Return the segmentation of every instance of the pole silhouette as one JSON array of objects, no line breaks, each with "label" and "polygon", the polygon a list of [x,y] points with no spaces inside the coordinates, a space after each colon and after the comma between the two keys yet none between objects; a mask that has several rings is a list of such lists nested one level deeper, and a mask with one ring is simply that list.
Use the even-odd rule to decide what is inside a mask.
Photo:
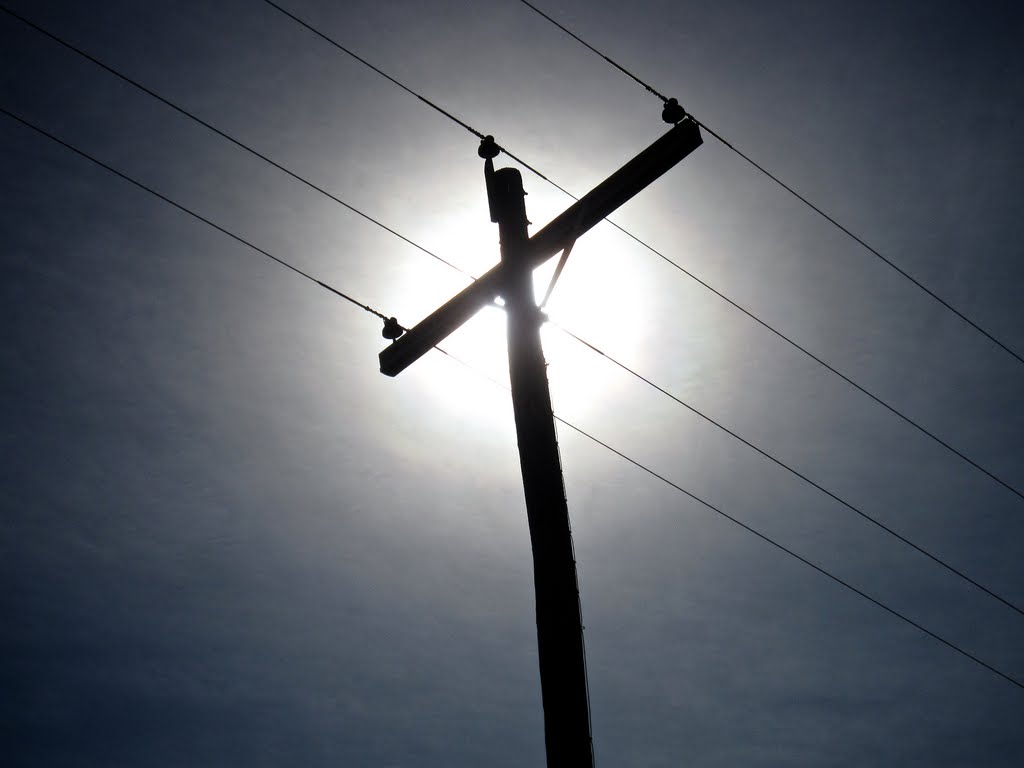
[{"label": "pole silhouette", "polygon": [[501,262],[505,272],[505,305],[507,316],[508,355],[513,406],[533,557],[538,648],[548,766],[590,768],[593,764],[581,610],[568,511],[540,334],[542,316],[534,297],[532,273],[526,249],[529,238],[521,173],[512,167],[494,171],[492,158],[485,159],[485,172],[492,218],[499,226]]},{"label": "pole silhouette", "polygon": [[498,224],[501,260],[494,268],[404,334],[398,324],[385,322],[384,336],[394,342],[380,353],[380,370],[388,376],[397,375],[499,295],[505,299],[511,390],[533,558],[539,661],[548,768],[593,768],[593,752],[579,591],[567,504],[540,332],[544,317],[535,300],[532,278],[533,269],[557,253],[571,250],[575,240],[702,144],[699,127],[680,110],[663,117],[675,126],[530,238],[521,173],[513,168],[494,169],[493,160],[501,152],[490,135],[482,140],[478,154],[483,158],[491,221]]}]

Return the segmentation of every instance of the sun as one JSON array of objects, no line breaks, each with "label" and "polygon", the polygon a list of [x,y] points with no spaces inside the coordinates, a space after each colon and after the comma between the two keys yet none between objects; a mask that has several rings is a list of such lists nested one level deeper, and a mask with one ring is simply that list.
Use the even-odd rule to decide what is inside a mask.
[{"label": "sun", "polygon": [[[639,340],[647,336],[651,321],[648,298],[653,290],[647,273],[627,262],[600,226],[577,242],[544,310],[550,319],[542,331],[556,411],[584,416],[607,406],[607,401],[617,393],[623,382],[621,374],[612,363],[564,332],[568,331],[615,358],[629,351],[634,363]],[[535,274],[535,290],[540,297],[546,292],[552,265],[548,263]]]},{"label": "sun", "polygon": [[[609,227],[599,225],[578,240],[544,310],[549,320],[541,329],[555,412],[568,418],[583,418],[602,408],[624,383],[622,374],[614,365],[564,332],[568,330],[610,354],[635,351],[637,338],[643,337],[650,321],[644,298],[653,291],[648,273],[624,257],[615,232]],[[496,430],[513,429],[510,408],[496,406],[494,389],[508,388],[507,336],[505,311],[499,302],[484,307],[439,346],[464,365],[432,352],[413,367],[419,367],[429,358],[441,358],[440,362],[429,365],[430,375],[414,375],[430,407],[444,410],[475,411],[481,427]],[[500,260],[496,228],[477,212],[431,222],[417,238],[446,246],[434,252],[467,272],[480,275]],[[470,279],[441,264],[423,263],[392,287],[399,293],[398,306],[416,306],[419,316],[400,318],[410,326],[468,285]],[[538,300],[546,294],[557,261],[556,256],[534,271],[534,287]],[[423,304],[423,296],[430,296],[430,304]]]}]

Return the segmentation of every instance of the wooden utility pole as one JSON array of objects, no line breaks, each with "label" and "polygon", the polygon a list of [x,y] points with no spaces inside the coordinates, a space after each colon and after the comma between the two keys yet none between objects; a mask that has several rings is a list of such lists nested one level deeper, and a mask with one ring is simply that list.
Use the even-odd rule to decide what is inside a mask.
[{"label": "wooden utility pole", "polygon": [[[532,270],[555,254],[571,247],[577,238],[699,146],[701,141],[698,125],[678,114],[672,129],[532,237],[528,235],[521,173],[513,168],[493,169],[493,159],[500,151],[489,136],[481,144],[492,221],[498,223],[502,262],[380,353],[381,372],[394,377],[496,297],[503,296],[508,317],[508,351],[513,405],[533,555],[539,659],[548,768],[592,768],[593,760],[579,593],[567,506],[540,333],[542,315],[534,298]],[[385,323],[385,336],[394,337],[398,323]]]},{"label": "wooden utility pole", "polygon": [[533,555],[539,661],[545,722],[545,737],[548,766],[593,766],[581,609],[569,519],[540,333],[541,313],[535,302],[531,266],[525,255],[528,235],[521,173],[509,167],[495,172],[489,157],[485,169],[493,218],[499,226],[502,265],[505,270],[505,299],[511,389]]}]

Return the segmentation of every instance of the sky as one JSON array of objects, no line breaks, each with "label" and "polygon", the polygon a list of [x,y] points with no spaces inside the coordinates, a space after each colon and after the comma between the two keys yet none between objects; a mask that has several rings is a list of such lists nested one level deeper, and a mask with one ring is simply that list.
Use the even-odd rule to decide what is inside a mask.
[{"label": "sky", "polygon": [[[381,320],[1,114],[0,385],[0,716],[5,766],[517,766],[545,764],[530,553],[510,396],[487,377],[507,380],[502,310],[486,308],[445,343],[468,367],[432,352],[393,380],[377,372]],[[1024,763],[1024,691],[787,555],[568,427],[558,430],[580,582],[598,766],[1018,766]],[[550,2],[540,6],[762,163],[1008,346],[1024,355],[1024,262],[1020,240],[1024,15],[1012,2]],[[1016,605],[1024,603],[1024,501],[630,238],[603,223],[579,240],[547,308],[552,319]],[[479,276],[498,260],[497,230],[489,219],[476,138],[261,1],[10,2],[7,6],[468,272]],[[611,217],[646,243],[1014,487],[1024,489],[1024,367],[707,135],[704,145]],[[463,288],[469,279],[0,12],[0,106],[408,327]],[[1015,679],[1024,681],[1024,617],[976,589],[549,325],[544,332],[554,408],[559,416]],[[400,2],[282,0],[282,5],[581,196],[664,132],[658,100],[515,0]],[[572,201],[525,170],[533,232]]]}]

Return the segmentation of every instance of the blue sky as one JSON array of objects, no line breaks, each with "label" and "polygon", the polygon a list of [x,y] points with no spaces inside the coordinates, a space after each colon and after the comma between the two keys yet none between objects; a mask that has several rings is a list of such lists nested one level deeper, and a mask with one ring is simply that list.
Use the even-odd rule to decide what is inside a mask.
[{"label": "blue sky", "polygon": [[[3,116],[3,169],[0,582],[4,749],[10,765],[538,765],[544,759],[529,546],[510,401],[503,389],[433,353],[393,380],[377,373],[380,321]],[[1024,758],[1024,692],[796,562],[572,431],[558,431],[581,580],[597,765],[1019,766]],[[773,170],[1015,350],[1024,351],[1020,236],[1022,15],[1011,3],[561,2],[541,6]],[[602,224],[578,242],[550,306],[552,318],[1016,604],[1024,603],[1024,503],[619,232]],[[466,270],[479,275],[498,259],[474,138],[258,0],[84,4],[40,1],[9,6]],[[614,216],[623,226],[1018,489],[1024,486],[1024,368],[716,143],[712,139]],[[0,105],[409,326],[463,287],[466,279],[2,13]],[[292,2],[287,7],[581,195],[664,131],[658,101],[517,2]],[[553,329],[544,336],[558,414],[1017,679],[1024,678],[1024,620]],[[504,377],[503,315],[487,309],[450,340],[449,348],[485,375]],[[528,214],[539,227],[569,204],[562,194],[526,173]]]}]

